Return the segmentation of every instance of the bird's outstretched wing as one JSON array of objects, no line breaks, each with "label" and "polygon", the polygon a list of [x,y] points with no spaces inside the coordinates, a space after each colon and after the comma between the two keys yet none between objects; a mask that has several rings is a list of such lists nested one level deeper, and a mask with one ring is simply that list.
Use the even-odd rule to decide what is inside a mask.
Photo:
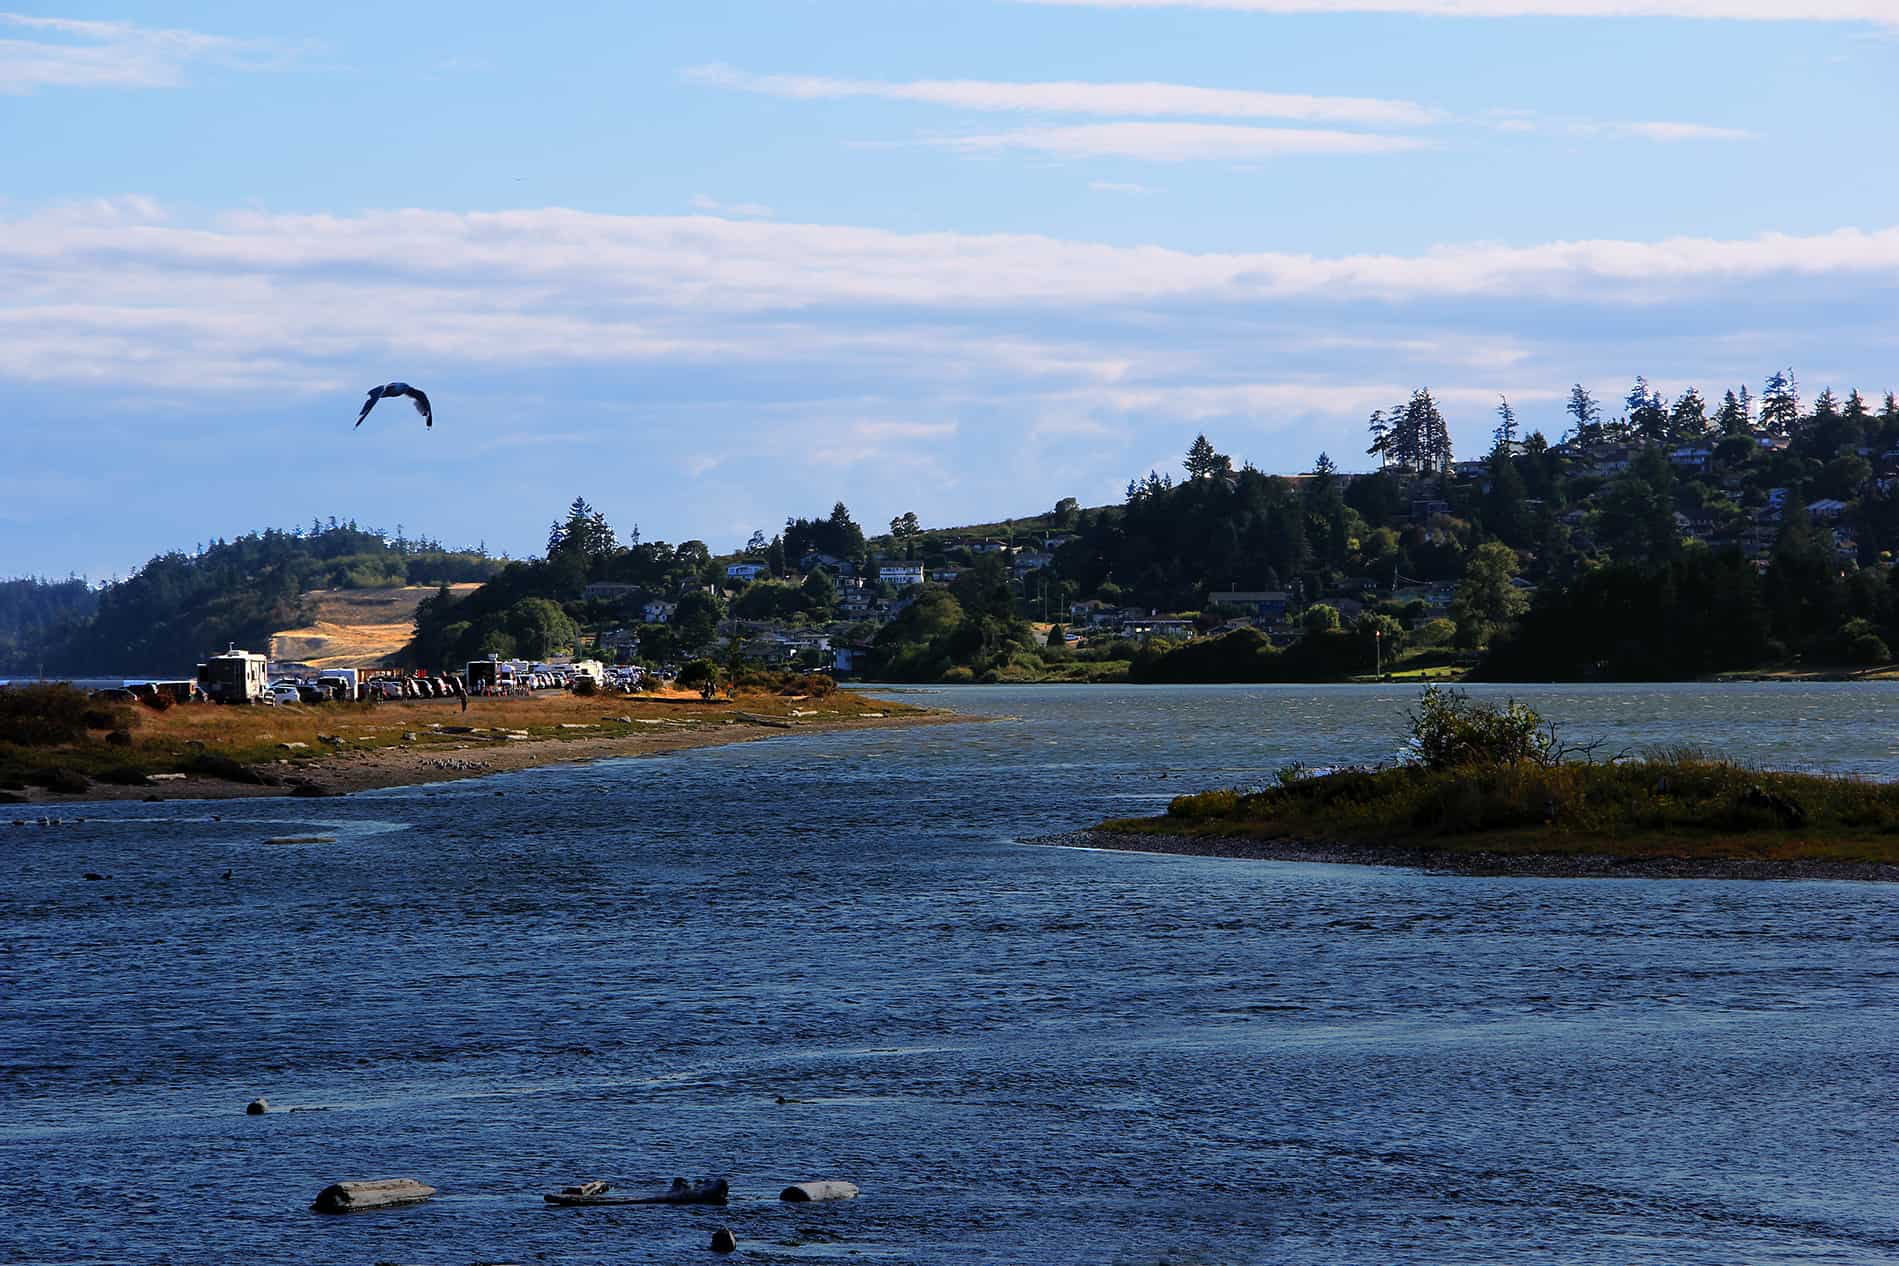
[{"label": "bird's outstretched wing", "polygon": [[382,395],[384,390],[381,386],[370,390],[355,425],[358,428]]},{"label": "bird's outstretched wing", "polygon": [[426,393],[417,388],[409,387],[408,391],[417,410],[425,418],[425,427],[432,428],[432,409]]}]

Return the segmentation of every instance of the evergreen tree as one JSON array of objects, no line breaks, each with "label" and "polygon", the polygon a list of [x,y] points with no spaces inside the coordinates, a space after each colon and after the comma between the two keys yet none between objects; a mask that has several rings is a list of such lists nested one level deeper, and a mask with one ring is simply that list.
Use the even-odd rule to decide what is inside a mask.
[{"label": "evergreen tree", "polygon": [[1856,388],[1850,392],[1843,411],[1843,416],[1850,420],[1862,423],[1871,417],[1871,413],[1861,392]]},{"label": "evergreen tree", "polygon": [[1783,371],[1776,370],[1767,380],[1761,397],[1761,426],[1772,435],[1791,437],[1799,429],[1800,411],[1797,382],[1791,370]]},{"label": "evergreen tree", "polygon": [[1633,437],[1647,443],[1662,443],[1669,437],[1669,414],[1662,397],[1651,389],[1645,377],[1638,375],[1626,399],[1628,429]]},{"label": "evergreen tree", "polygon": [[1500,395],[1500,403],[1496,411],[1499,418],[1499,423],[1493,434],[1493,449],[1507,451],[1516,440],[1517,426],[1517,417],[1506,396]]},{"label": "evergreen tree", "polygon": [[1675,403],[1669,417],[1669,431],[1672,438],[1678,441],[1689,441],[1701,439],[1709,429],[1705,401],[1697,388],[1690,386]]},{"label": "evergreen tree", "polygon": [[1371,438],[1371,442],[1366,451],[1368,455],[1374,455],[1379,458],[1381,467],[1388,464],[1392,429],[1384,410],[1374,410],[1368,421],[1368,432]]},{"label": "evergreen tree", "polygon": [[1199,479],[1214,474],[1218,465],[1218,455],[1204,434],[1199,434],[1190,447],[1183,463],[1185,469],[1190,478]]},{"label": "evergreen tree", "polygon": [[1587,447],[1602,442],[1601,407],[1581,384],[1574,384],[1565,410],[1574,418],[1573,438],[1580,446]]},{"label": "evergreen tree", "polygon": [[1714,418],[1715,429],[1722,437],[1732,437],[1745,434],[1748,429],[1748,420],[1744,405],[1733,389],[1729,389],[1725,394],[1721,405]]}]

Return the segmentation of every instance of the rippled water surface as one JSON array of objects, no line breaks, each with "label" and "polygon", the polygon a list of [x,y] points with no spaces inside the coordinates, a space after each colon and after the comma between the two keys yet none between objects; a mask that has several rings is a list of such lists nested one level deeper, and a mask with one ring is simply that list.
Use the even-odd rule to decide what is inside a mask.
[{"label": "rippled water surface", "polygon": [[[700,1257],[712,1225],[732,1225],[749,1261],[1133,1263],[1899,1263],[1899,1129],[1891,1115],[1899,1041],[1899,889],[1840,883],[1498,880],[1050,849],[1015,840],[1156,807],[1180,790],[1263,781],[1276,766],[1388,756],[1411,692],[1361,688],[973,688],[925,700],[1006,720],[896,732],[812,736],[335,800],[101,805],[61,810],[86,822],[0,829],[0,1261],[76,1263],[677,1262]],[[1763,685],[1522,690],[1575,734],[1630,748],[1685,741],[1771,764],[1899,777],[1899,688]],[[630,1184],[717,1173],[733,1180],[732,1208],[551,1211],[538,1194],[588,1176]],[[421,1208],[325,1219],[304,1208],[334,1178],[419,1176],[444,1194]],[[855,1180],[863,1198],[798,1208],[772,1199],[786,1182],[823,1176]],[[333,834],[332,844],[265,845],[269,836]],[[293,1111],[242,1115],[255,1094]]]}]

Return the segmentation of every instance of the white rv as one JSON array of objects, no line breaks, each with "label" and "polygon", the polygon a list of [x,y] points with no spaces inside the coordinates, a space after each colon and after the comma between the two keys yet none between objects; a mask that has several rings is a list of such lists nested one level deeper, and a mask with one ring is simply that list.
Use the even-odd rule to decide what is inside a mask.
[{"label": "white rv", "polygon": [[248,704],[262,700],[269,694],[268,661],[265,655],[232,649],[212,656],[198,666],[198,682],[208,698],[217,703]]}]

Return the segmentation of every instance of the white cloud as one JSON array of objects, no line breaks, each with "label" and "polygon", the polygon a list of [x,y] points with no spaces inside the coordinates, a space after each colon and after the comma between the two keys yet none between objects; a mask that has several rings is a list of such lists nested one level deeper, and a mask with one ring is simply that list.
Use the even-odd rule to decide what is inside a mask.
[{"label": "white cloud", "polygon": [[0,39],[0,95],[23,95],[47,87],[162,87],[180,84],[187,64],[204,61],[238,64],[265,51],[263,44],[186,30],[143,27],[127,22],[81,20],[0,13],[0,27],[25,32],[25,38]]},{"label": "white cloud", "polygon": [[1692,123],[1672,122],[1637,122],[1615,125],[1616,129],[1631,135],[1661,143],[1704,141],[1740,141],[1758,139],[1755,133],[1746,130]]},{"label": "white cloud", "polygon": [[1029,127],[993,134],[943,138],[934,143],[961,151],[1028,150],[1065,158],[1129,158],[1148,161],[1240,160],[1315,154],[1381,154],[1426,148],[1429,143],[1412,137],[1331,130],[1285,129],[1220,124],[1123,122],[1062,127]]},{"label": "white cloud", "polygon": [[690,199],[690,204],[694,209],[720,215],[752,219],[772,219],[775,213],[769,205],[753,202],[723,203],[705,194],[699,194]]},{"label": "white cloud", "polygon": [[1890,0],[1019,0],[1019,2],[1054,6],[1119,9],[1158,8],[1187,8],[1270,14],[1403,14],[1436,17],[1491,18],[1540,17],[1715,19],[1754,21],[1857,22],[1899,26],[1899,8]]},{"label": "white cloud", "polygon": [[1088,188],[1094,192],[1117,193],[1136,195],[1145,195],[1159,192],[1154,188],[1138,183],[1097,180],[1089,183]]},{"label": "white cloud", "polygon": [[[315,393],[357,386],[369,367],[540,369],[582,365],[692,374],[694,401],[741,401],[726,385],[750,366],[796,366],[793,396],[843,390],[872,432],[832,426],[858,444],[947,438],[962,402],[1062,398],[1064,392],[1192,410],[1292,407],[1301,397],[1235,393],[1218,381],[1244,372],[1265,339],[1280,365],[1330,380],[1354,364],[1380,366],[1376,397],[1402,379],[1530,382],[1543,370],[1571,382],[1517,315],[1471,330],[1432,314],[1423,328],[1407,324],[1407,305],[1455,301],[1474,314],[1562,304],[1596,310],[1725,298],[1740,285],[1786,297],[1801,279],[1822,279],[1829,294],[1872,294],[1899,284],[1899,228],[1745,238],[1448,245],[1416,254],[1323,256],[1282,252],[1193,252],[1155,245],[1112,245],[1024,234],[921,233],[700,217],[617,216],[557,209],[487,213],[384,211],[344,217],[239,213],[184,224],[148,200],[119,199],[0,219],[0,380],[84,383],[195,394],[221,387]],[[1726,325],[1696,318],[1709,347]],[[905,407],[877,410],[863,398],[874,391]],[[1569,316],[1564,328],[1591,329],[1589,318]]]},{"label": "white cloud", "polygon": [[981,80],[882,81],[781,74],[758,75],[715,64],[689,68],[682,75],[689,81],[798,100],[862,98],[915,102],[982,111],[1060,113],[1131,117],[1188,116],[1237,119],[1264,118],[1384,127],[1425,126],[1435,121],[1438,113],[1421,105],[1403,100],[1287,94],[1156,82],[1005,82]]}]

